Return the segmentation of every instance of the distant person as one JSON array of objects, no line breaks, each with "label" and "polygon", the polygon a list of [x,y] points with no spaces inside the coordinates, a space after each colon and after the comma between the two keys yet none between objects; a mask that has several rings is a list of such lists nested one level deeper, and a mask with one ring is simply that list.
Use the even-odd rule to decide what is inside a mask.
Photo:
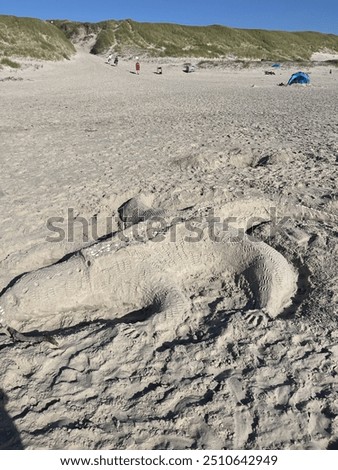
[{"label": "distant person", "polygon": [[114,60],[114,65],[117,66],[118,66],[118,62],[119,60],[117,55]]},{"label": "distant person", "polygon": [[110,54],[107,59],[107,60],[108,65],[111,61],[113,57],[113,54]]},{"label": "distant person", "polygon": [[136,68],[136,74],[139,75],[140,71],[140,64],[138,60],[138,59],[137,57]]}]

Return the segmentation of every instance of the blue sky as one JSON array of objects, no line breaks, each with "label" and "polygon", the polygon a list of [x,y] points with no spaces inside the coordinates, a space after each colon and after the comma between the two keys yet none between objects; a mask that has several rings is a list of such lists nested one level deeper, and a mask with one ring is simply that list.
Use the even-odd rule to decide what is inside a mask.
[{"label": "blue sky", "polygon": [[137,21],[160,22],[167,22],[198,25],[221,24],[234,27],[288,30],[311,30],[338,34],[338,0],[190,0],[58,0],[54,1],[44,0],[0,0],[0,14],[9,14],[19,16],[27,16],[45,19],[67,19],[94,22],[107,19],[120,19],[131,18]]}]

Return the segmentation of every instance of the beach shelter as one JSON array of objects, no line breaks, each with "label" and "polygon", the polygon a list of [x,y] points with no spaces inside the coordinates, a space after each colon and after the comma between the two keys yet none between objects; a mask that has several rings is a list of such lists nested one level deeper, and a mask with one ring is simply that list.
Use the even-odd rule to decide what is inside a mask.
[{"label": "beach shelter", "polygon": [[274,68],[279,68],[282,66],[278,63],[276,63],[271,66]]},{"label": "beach shelter", "polygon": [[303,72],[297,72],[291,76],[288,82],[288,85],[297,84],[308,84],[310,83],[310,79],[309,75]]}]

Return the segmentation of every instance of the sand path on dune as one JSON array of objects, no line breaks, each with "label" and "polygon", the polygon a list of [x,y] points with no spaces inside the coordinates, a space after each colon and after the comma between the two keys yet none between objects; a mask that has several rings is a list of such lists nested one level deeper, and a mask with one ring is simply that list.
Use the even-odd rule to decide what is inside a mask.
[{"label": "sand path on dune", "polygon": [[[184,74],[178,62],[163,63],[163,76],[154,75],[158,63],[141,63],[141,75],[134,75],[134,62],[121,60],[117,68],[105,64],[103,59],[80,52],[72,60],[14,72],[0,71],[0,80],[9,76],[23,79],[0,81],[0,208],[2,219],[0,238],[0,303],[15,326],[37,338],[44,333],[52,334],[59,345],[15,343],[5,335],[0,335],[1,387],[9,398],[5,409],[25,448],[168,448],[325,449],[337,446],[337,378],[338,340],[336,330],[337,306],[337,124],[337,73],[329,75],[327,67],[311,67],[311,87],[276,87],[296,70],[282,68],[276,77],[264,76],[264,68],[198,70],[193,74]],[[140,242],[109,250],[122,227],[125,233],[148,225],[135,219],[131,227],[121,225],[121,206],[132,198],[144,201],[143,212],[162,216],[170,224],[175,216],[184,229],[186,221],[197,216],[200,224],[211,214],[224,219],[231,218],[232,227],[260,241],[252,252],[249,240],[233,247],[225,233],[223,243],[214,244],[207,236],[194,246],[180,241]],[[276,313],[267,318],[247,316],[248,310],[263,307]],[[19,444],[14,434],[0,445],[13,448]],[[75,275],[73,284],[68,282],[71,269]],[[58,231],[51,231],[50,218]]]}]

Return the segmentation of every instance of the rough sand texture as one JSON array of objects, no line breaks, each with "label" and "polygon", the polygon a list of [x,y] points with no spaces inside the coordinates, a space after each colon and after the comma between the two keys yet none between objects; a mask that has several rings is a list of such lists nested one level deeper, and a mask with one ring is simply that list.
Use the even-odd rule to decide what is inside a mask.
[{"label": "rough sand texture", "polygon": [[[79,52],[74,60],[16,72],[0,71],[0,204],[2,219],[0,238],[0,280],[2,323],[38,339],[50,334],[59,344],[14,342],[9,336],[0,335],[1,389],[6,397],[5,413],[8,432],[1,432],[0,448],[105,449],[234,449],[315,449],[338,448],[337,220],[338,198],[337,72],[324,67],[311,68],[312,86],[276,87],[296,70],[282,68],[275,77],[265,76],[262,68],[246,69],[201,70],[185,75],[177,63],[163,64],[163,75],[157,77],[154,63],[141,63],[141,75],[134,75],[134,64],[121,61],[118,67],[107,66],[100,58]],[[223,232],[217,244],[205,233],[198,243],[187,243],[182,234],[193,218],[203,228],[210,214],[229,221],[230,232]],[[158,244],[144,235],[148,222],[138,221],[135,206],[144,218],[161,217]],[[58,234],[47,229],[48,219],[61,216],[55,224],[69,239],[51,242]],[[177,238],[171,241],[167,228],[175,217]],[[121,241],[121,233],[130,235],[131,242]]]}]

